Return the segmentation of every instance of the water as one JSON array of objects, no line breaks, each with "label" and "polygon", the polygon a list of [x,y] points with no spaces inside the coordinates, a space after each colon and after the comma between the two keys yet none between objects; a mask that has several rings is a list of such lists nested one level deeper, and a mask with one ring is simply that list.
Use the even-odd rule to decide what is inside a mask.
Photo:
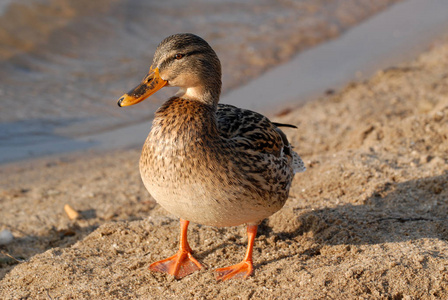
[{"label": "water", "polygon": [[[2,2],[0,20],[0,142],[4,147],[22,149],[34,149],[34,153],[55,153],[59,149],[54,143],[68,143],[74,139],[109,131],[120,126],[134,124],[149,119],[154,111],[172,90],[158,93],[153,101],[146,101],[137,106],[124,109],[117,109],[116,99],[140,81],[148,69],[157,44],[165,37],[175,32],[193,32],[205,38],[217,52],[222,61],[224,92],[229,91],[248,82],[270,68],[288,60],[299,52],[335,37],[398,0],[366,0],[238,1],[226,2],[209,0],[195,1],[172,0],[168,1],[106,0],[22,0]],[[88,141],[79,146],[83,148],[90,146]],[[45,150],[49,142],[55,148]],[[7,156],[0,153],[0,160],[5,160]],[[33,150],[22,150],[33,156]]]},{"label": "water", "polygon": [[280,95],[283,102],[299,105],[309,99],[322,95],[325,90],[334,90],[340,88],[350,80],[361,80],[369,78],[375,72],[414,59],[417,55],[426,50],[437,39],[447,35],[448,25],[448,0],[408,0],[393,6],[386,11],[380,13],[349,30],[340,37],[302,52],[291,60],[272,69],[248,84],[227,94],[224,100],[231,104],[237,104],[237,99],[257,99],[249,103],[246,108],[257,110],[272,108],[276,103],[272,103],[272,99],[276,99]]}]

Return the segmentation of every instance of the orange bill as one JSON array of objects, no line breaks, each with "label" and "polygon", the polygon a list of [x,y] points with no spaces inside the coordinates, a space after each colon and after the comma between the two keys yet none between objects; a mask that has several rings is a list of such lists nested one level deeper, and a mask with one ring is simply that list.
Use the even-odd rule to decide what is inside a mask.
[{"label": "orange bill", "polygon": [[122,96],[118,101],[118,106],[120,107],[133,105],[140,102],[144,100],[166,85],[167,81],[164,80],[160,77],[158,68],[152,69],[151,67],[150,73],[147,74],[140,84],[130,91]]}]

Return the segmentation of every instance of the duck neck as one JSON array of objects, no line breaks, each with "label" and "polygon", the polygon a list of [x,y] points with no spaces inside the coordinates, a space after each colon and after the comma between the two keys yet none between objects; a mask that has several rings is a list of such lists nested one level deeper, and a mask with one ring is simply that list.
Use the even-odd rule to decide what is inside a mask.
[{"label": "duck neck", "polygon": [[183,99],[193,100],[198,101],[210,107],[215,111],[216,111],[220,96],[221,90],[221,82],[212,84],[214,83],[194,87],[182,88],[179,91],[176,96]]}]

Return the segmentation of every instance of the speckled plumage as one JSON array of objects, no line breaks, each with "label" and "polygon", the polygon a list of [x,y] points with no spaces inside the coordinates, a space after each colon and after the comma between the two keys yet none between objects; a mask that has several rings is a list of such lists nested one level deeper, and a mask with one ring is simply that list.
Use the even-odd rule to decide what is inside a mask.
[{"label": "speckled plumage", "polygon": [[280,209],[287,199],[294,174],[305,170],[302,160],[293,150],[285,135],[278,127],[291,125],[273,123],[261,114],[229,105],[218,104],[221,88],[221,65],[213,49],[200,37],[190,34],[177,34],[164,39],[156,50],[150,72],[139,85],[119,99],[118,106],[126,106],[138,103],[167,85],[180,87],[179,92],[160,107],[157,111],[149,134],[143,147],[140,163],[140,170],[143,182],[156,201],[167,210],[180,218],[181,230],[179,251],[172,257],[151,264],[151,270],[170,274],[180,278],[202,268],[202,264],[193,257],[187,239],[187,230],[189,221],[212,226],[231,226],[247,224],[248,244],[246,255],[242,262],[236,265],[216,270],[218,280],[225,280],[241,276],[245,278],[253,273],[252,251],[258,223]]},{"label": "speckled plumage", "polygon": [[140,164],[141,174],[146,187],[157,201],[170,212],[184,219],[206,225],[221,226],[232,226],[247,223],[256,223],[276,212],[283,206],[287,198],[294,172],[291,153],[290,145],[284,143],[278,129],[265,117],[252,111],[240,109],[230,105],[218,105],[217,110],[198,101],[176,98],[171,98],[156,113],[152,128],[143,148]]}]

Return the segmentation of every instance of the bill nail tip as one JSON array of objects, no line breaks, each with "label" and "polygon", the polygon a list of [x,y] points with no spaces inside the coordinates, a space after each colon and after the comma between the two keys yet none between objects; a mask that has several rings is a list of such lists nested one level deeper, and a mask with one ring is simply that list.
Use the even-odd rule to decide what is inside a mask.
[{"label": "bill nail tip", "polygon": [[123,106],[121,104],[124,98],[125,97],[123,97],[119,99],[117,103],[118,106],[121,107]]}]

